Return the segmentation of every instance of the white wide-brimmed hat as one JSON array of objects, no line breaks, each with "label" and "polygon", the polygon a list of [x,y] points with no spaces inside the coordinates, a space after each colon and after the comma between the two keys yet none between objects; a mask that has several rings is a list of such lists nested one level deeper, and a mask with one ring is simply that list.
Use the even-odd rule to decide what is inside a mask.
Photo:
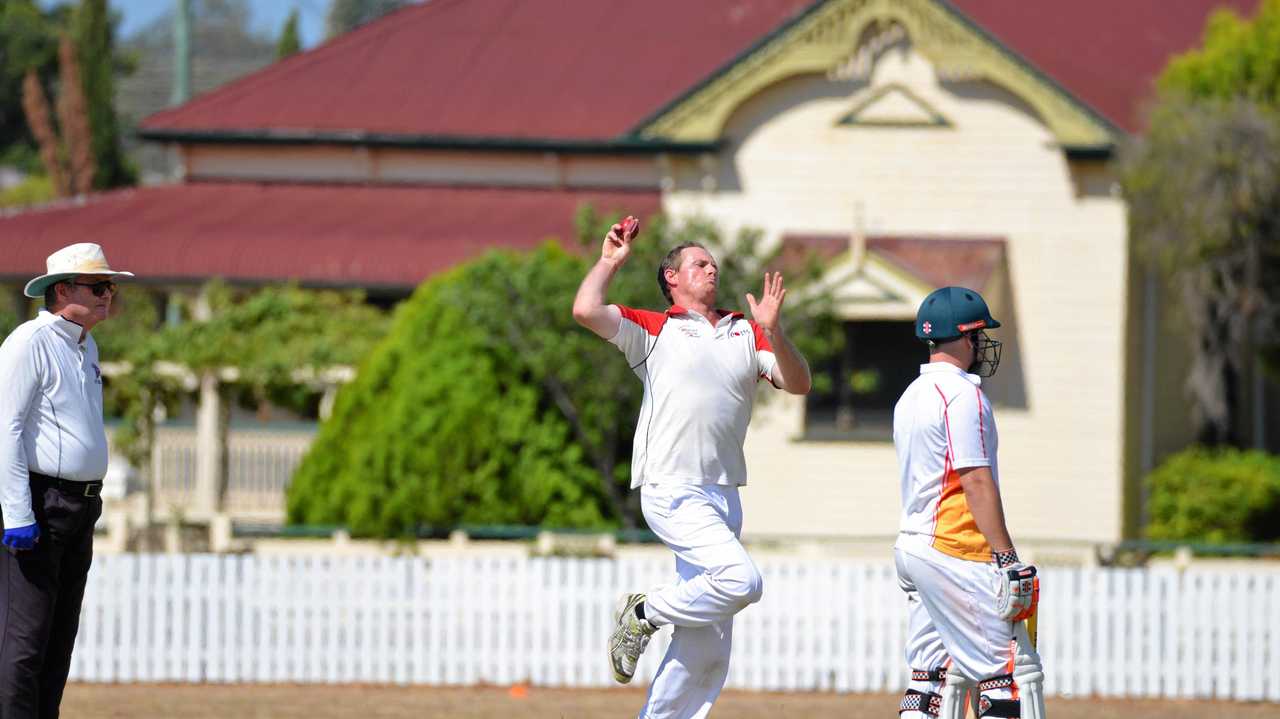
[{"label": "white wide-brimmed hat", "polygon": [[103,251],[99,245],[91,243],[77,243],[58,250],[47,258],[47,273],[31,280],[25,287],[24,294],[31,298],[42,298],[45,290],[49,285],[81,275],[108,275],[118,277],[134,277],[133,273],[113,270],[109,267]]}]

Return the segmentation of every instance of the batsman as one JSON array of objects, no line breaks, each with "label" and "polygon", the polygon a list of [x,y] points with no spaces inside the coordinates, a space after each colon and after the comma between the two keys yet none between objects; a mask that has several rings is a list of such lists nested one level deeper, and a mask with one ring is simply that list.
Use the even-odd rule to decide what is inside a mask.
[{"label": "batsman", "polygon": [[734,616],[761,597],[764,581],[739,539],[743,520],[738,488],[747,481],[743,445],[759,380],[763,379],[788,392],[804,395],[811,385],[807,363],[782,331],[781,310],[786,293],[781,274],[766,275],[761,299],[746,295],[753,319],[716,307],[720,271],[714,257],[700,244],[681,244],[670,251],[657,269],[657,285],[670,306],[664,313],[605,304],[606,288],[629,255],[639,224],[630,216],[607,232],[600,258],[581,283],[572,309],[575,320],[619,348],[644,387],[632,458],[632,489],[640,488],[642,510],[649,527],[676,556],[674,582],[650,593],[625,593],[619,601],[608,647],[612,670],[618,682],[629,682],[648,640],[662,625],[674,625],[672,640],[640,713],[641,719],[689,719],[706,717],[727,678]]},{"label": "batsman", "polygon": [[894,440],[900,467],[902,513],[894,553],[899,582],[909,601],[906,657],[912,678],[899,707],[901,719],[963,719],[966,707],[972,705],[975,716],[1044,718],[1041,663],[1023,621],[1034,616],[1040,588],[1036,568],[1020,561],[1007,528],[999,490],[998,439],[992,407],[981,387],[982,379],[994,375],[1001,359],[1001,344],[985,332],[999,327],[979,293],[962,287],[946,287],[930,293],[917,310],[915,335],[929,347],[929,361],[899,399],[894,412]]}]

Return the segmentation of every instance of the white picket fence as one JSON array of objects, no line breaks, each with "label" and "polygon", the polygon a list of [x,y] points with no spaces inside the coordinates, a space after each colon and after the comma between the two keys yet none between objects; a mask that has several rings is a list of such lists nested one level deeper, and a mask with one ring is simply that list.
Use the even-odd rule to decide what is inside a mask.
[{"label": "white picket fence", "polygon": [[[621,590],[653,587],[668,579],[672,563],[665,559],[447,558],[342,558],[190,555],[117,555],[97,557],[86,596],[72,670],[73,679],[98,682],[294,682],[464,685],[527,682],[542,686],[600,687],[613,685],[604,650],[614,600]],[[1230,569],[1045,569],[1039,637],[1050,695],[1193,698],[1280,701],[1280,571],[1263,563]],[[737,617],[729,686],[759,690],[864,692],[899,691],[903,685],[904,600],[890,564],[793,558],[759,561],[766,582],[764,599]],[[670,638],[664,628],[643,658],[635,683],[648,682]]]}]

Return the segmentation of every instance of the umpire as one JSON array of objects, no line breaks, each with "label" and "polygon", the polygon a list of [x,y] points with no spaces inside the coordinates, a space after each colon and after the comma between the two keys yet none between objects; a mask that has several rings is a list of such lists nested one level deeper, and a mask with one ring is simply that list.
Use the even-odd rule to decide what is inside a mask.
[{"label": "umpire", "polygon": [[0,505],[3,527],[0,567],[0,719],[56,718],[67,678],[92,551],[94,525],[101,512],[100,488],[107,468],[108,452],[102,412],[102,377],[92,328],[107,318],[116,289],[115,278],[133,274],[111,270],[99,245],[83,243],[65,247],[47,258],[47,273],[26,284],[25,295],[44,298],[45,306],[36,318],[17,327],[0,346]]}]

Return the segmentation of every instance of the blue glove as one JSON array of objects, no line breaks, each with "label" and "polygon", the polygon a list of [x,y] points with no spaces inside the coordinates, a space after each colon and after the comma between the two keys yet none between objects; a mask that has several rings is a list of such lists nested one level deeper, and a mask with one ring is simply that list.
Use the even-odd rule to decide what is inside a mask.
[{"label": "blue glove", "polygon": [[11,529],[5,529],[0,544],[19,550],[28,550],[33,548],[39,537],[40,532],[37,524],[32,524],[27,526]]}]

